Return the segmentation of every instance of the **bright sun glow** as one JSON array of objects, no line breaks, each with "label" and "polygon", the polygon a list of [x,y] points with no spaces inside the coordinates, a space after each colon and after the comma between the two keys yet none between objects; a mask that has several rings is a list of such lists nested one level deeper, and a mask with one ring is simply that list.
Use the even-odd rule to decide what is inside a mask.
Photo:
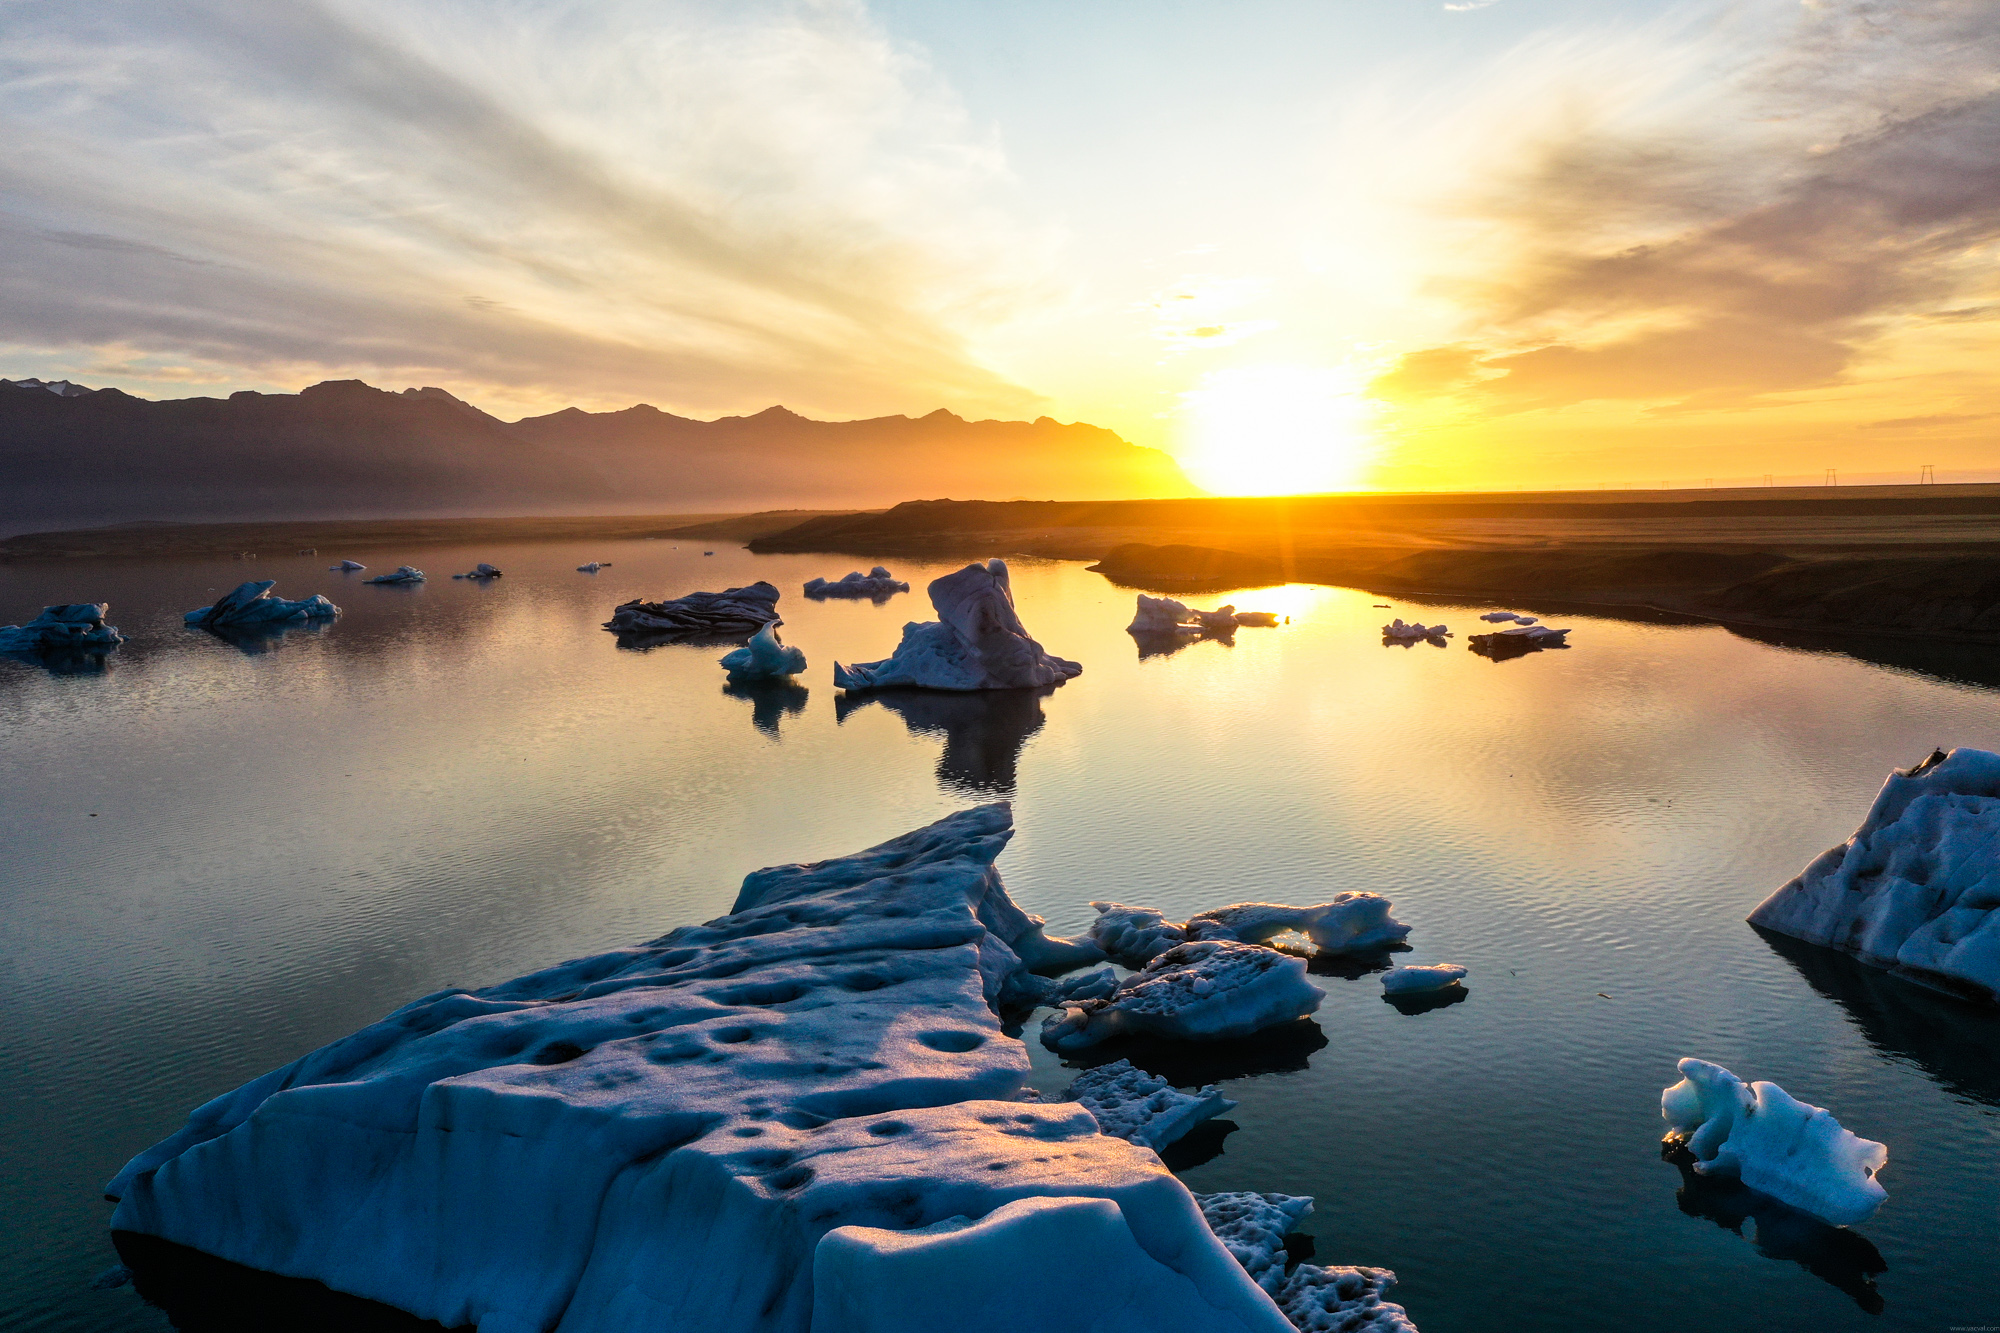
[{"label": "bright sun glow", "polygon": [[1292,366],[1256,366],[1221,370],[1204,376],[1197,387],[1181,394],[1180,439],[1175,451],[1184,471],[1198,485],[1216,494],[1253,495],[1313,493],[1357,488],[1375,455],[1374,427],[1378,404],[1359,393],[1363,378],[1351,370]]}]

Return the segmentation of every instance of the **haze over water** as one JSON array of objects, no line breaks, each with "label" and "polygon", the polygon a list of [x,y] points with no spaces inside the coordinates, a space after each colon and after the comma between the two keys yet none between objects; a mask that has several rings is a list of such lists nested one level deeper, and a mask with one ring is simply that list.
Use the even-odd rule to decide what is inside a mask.
[{"label": "haze over water", "polygon": [[[1173,917],[1243,899],[1314,903],[1346,889],[1384,892],[1414,929],[1406,960],[1469,965],[1467,1002],[1410,1017],[1383,1003],[1374,978],[1326,975],[1315,1035],[1234,1065],[1166,1069],[1174,1078],[1226,1079],[1235,1131],[1199,1137],[1176,1158],[1190,1187],[1314,1194],[1318,1262],[1389,1266],[1425,1333],[1517,1333],[1582,1325],[1926,1329],[1988,1321],[2000,1254],[2000,1073],[1993,1020],[1829,956],[1789,961],[1742,922],[1755,902],[1855,826],[1885,774],[1943,744],[2000,748],[1993,690],[1699,628],[1560,615],[1576,647],[1495,665],[1463,649],[1478,608],[1375,608],[1368,593],[1296,585],[1227,599],[1292,616],[1289,624],[1142,660],[1126,633],[1133,596],[1073,564],[1015,563],[1013,586],[1030,631],[1086,672],[1050,695],[840,702],[831,662],[885,656],[943,565],[884,559],[918,589],[887,604],[806,602],[798,584],[875,562],[651,542],[326,553],[316,558],[0,567],[0,619],[20,620],[43,602],[107,597],[129,641],[103,676],[58,676],[0,661],[0,824],[9,1165],[0,1175],[0,1325],[21,1330],[160,1330],[165,1322],[132,1293],[87,1287],[111,1260],[101,1182],[200,1103],[436,988],[479,985],[725,913],[749,869],[848,853],[979,801],[1013,798],[1020,832],[999,863],[1014,897],[1066,933],[1088,925],[1093,898],[1159,906]],[[1771,1216],[1741,1224],[1782,1258],[1677,1205],[1678,1171],[1658,1159],[1658,1094],[1684,1054],[1777,1082],[1890,1148],[1887,1206],[1853,1235]],[[733,697],[709,646],[624,650],[599,625],[616,603],[759,579],[783,588],[784,633],[812,662],[799,690]],[[247,577],[276,577],[283,594],[329,593],[345,614],[257,655],[179,627],[179,614]],[[432,578],[418,590],[362,586],[323,568],[348,553],[379,569],[413,558]],[[1452,624],[1452,647],[1383,648],[1374,629],[1394,614]],[[1054,1095],[1073,1075],[1032,1041],[1037,1086]],[[484,588],[446,577],[483,558],[508,572]],[[1870,1245],[1887,1265],[1869,1296]]]}]

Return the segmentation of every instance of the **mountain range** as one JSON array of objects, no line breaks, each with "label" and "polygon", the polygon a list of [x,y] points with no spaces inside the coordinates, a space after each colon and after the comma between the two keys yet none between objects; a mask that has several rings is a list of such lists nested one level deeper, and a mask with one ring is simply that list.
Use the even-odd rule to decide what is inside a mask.
[{"label": "mountain range", "polygon": [[681,512],[886,506],[911,497],[1110,499],[1197,494],[1169,456],[1085,423],[965,420],[947,411],[852,421],[815,421],[776,406],[752,415],[703,422],[642,405],[598,414],[573,408],[508,423],[434,387],[388,392],[356,380],[326,381],[293,394],[234,393],[227,398],[145,400],[120,391],[29,379],[0,383],[0,523],[15,531],[143,520],[213,521],[341,517]]}]

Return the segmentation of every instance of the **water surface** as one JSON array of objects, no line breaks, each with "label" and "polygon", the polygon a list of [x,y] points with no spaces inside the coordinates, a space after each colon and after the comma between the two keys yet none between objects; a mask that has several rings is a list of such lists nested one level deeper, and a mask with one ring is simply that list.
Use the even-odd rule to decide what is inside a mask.
[{"label": "water surface", "polygon": [[[1318,1260],[1386,1266],[1425,1333],[1515,1333],[1576,1328],[1925,1328],[2000,1323],[2000,1034],[1992,1018],[1820,952],[1773,945],[1742,922],[1751,906],[1855,825],[1885,774],[1944,744],[2000,748],[2000,710],[1978,659],[1892,645],[1861,657],[1697,627],[1567,615],[1575,648],[1494,664],[1462,647],[1479,608],[1395,605],[1356,591],[1300,585],[1231,597],[1292,621],[1147,657],[1123,631],[1133,598],[1075,564],[1016,562],[1015,590],[1029,628],[1085,675],[1043,695],[839,697],[831,662],[886,656],[942,566],[885,559],[919,590],[883,604],[805,601],[800,583],[876,562],[637,542],[0,567],[0,622],[24,620],[43,602],[107,599],[130,641],[101,675],[60,675],[0,660],[0,895],[6,1166],[0,1177],[0,1327],[41,1330],[160,1330],[166,1322],[131,1292],[87,1285],[111,1260],[100,1183],[199,1103],[432,989],[480,985],[724,913],[749,869],[855,851],[977,801],[1013,798],[1020,832],[1000,864],[1015,898],[1069,932],[1104,898],[1188,913],[1248,898],[1309,903],[1350,888],[1384,892],[1414,929],[1408,960],[1467,964],[1469,1000],[1412,1016],[1384,1004],[1374,978],[1318,975],[1328,998],[1305,1033],[1198,1062],[1158,1057],[1175,1077],[1225,1079],[1239,1109],[1175,1158],[1190,1187],[1312,1194]],[[1836,1233],[1726,1191],[1692,1189],[1658,1154],[1658,1095],[1684,1054],[1777,1082],[1890,1147],[1887,1206],[1863,1226]],[[797,688],[730,692],[709,646],[622,650],[599,626],[616,603],[759,579],[784,588],[785,634],[812,662]],[[325,631],[239,646],[180,628],[178,615],[251,576],[331,597],[345,613]],[[420,589],[375,588],[324,569],[340,556],[431,571]],[[1385,648],[1373,629],[1395,614],[1454,626],[1452,647]],[[1038,1085],[1054,1093],[1074,1074],[1032,1044]],[[508,571],[487,586],[445,578],[481,559]]]}]

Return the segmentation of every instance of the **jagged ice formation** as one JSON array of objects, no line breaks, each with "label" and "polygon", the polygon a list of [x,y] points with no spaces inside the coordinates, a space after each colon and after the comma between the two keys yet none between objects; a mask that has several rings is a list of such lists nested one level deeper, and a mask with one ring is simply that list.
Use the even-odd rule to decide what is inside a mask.
[{"label": "jagged ice formation", "polygon": [[187,612],[183,619],[186,627],[216,630],[274,628],[333,618],[341,612],[326,596],[316,594],[303,600],[289,600],[273,595],[275,580],[256,580],[243,583],[207,607]]},{"label": "jagged ice formation", "polygon": [[904,686],[961,691],[1038,687],[1058,684],[1081,673],[1081,665],[1049,654],[1025,630],[1015,608],[1006,564],[998,559],[972,565],[933,581],[927,589],[940,620],[905,624],[901,642],[891,657],[874,663],[834,664],[835,685],[851,690]]}]

